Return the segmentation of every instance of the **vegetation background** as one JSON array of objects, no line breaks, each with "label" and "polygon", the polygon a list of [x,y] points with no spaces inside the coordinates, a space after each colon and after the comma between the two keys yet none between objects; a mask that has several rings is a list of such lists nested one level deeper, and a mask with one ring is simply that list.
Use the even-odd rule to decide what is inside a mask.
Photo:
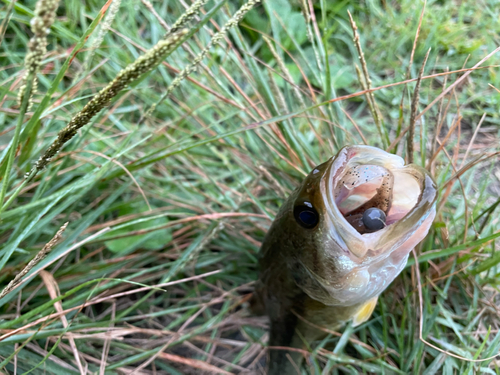
[{"label": "vegetation background", "polygon": [[[246,304],[257,276],[256,261],[259,245],[280,204],[312,167],[326,160],[347,144],[366,144],[386,148],[407,158],[406,129],[415,129],[412,139],[414,162],[431,169],[439,187],[438,215],[427,239],[417,248],[418,262],[412,256],[406,269],[382,296],[371,320],[356,328],[350,326],[311,347],[303,373],[449,374],[498,373],[500,341],[498,284],[500,167],[498,152],[500,92],[499,55],[493,53],[500,44],[499,2],[494,0],[432,1],[310,1],[271,0],[255,6],[234,29],[222,29],[244,1],[207,1],[184,26],[193,33],[152,72],[127,85],[98,116],[91,118],[36,177],[32,168],[57,135],[97,92],[159,41],[190,4],[181,0],[59,1],[55,21],[47,32],[48,49],[43,58],[31,109],[17,103],[26,70],[25,62],[36,1],[3,0],[0,10],[0,174],[2,181],[0,220],[0,284],[2,290],[35,257],[21,285],[0,298],[0,372],[8,374],[137,374],[264,373],[267,320],[250,315]],[[179,81],[179,71],[191,65],[206,46],[211,47],[188,78]],[[357,25],[364,61],[360,60],[348,11]],[[429,48],[418,95],[414,89]],[[223,38],[209,46],[210,40],[221,28]],[[367,87],[391,86],[365,95]],[[43,248],[50,253],[44,260],[39,254]],[[55,235],[68,222],[63,234]]]}]

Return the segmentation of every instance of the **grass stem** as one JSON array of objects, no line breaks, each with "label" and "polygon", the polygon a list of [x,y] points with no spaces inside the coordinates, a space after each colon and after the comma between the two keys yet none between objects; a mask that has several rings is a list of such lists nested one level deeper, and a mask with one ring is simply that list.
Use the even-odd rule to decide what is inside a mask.
[{"label": "grass stem", "polygon": [[420,87],[426,63],[430,53],[430,48],[427,52],[418,75],[411,105],[411,113],[410,118],[409,129],[407,137],[407,157],[408,163],[414,163],[414,142],[415,130],[416,118],[420,97]]}]

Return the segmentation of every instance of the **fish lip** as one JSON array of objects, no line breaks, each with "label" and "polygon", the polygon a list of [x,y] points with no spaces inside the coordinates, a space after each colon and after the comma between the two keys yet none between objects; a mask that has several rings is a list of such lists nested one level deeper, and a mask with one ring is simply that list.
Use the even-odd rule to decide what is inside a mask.
[{"label": "fish lip", "polygon": [[[330,231],[333,239],[344,251],[353,255],[352,260],[362,263],[372,263],[388,256],[407,240],[434,211],[437,192],[435,182],[426,170],[413,164],[405,165],[402,158],[371,146],[346,146],[340,150],[337,156],[331,158],[330,164],[324,174],[320,184],[321,191],[325,199],[324,203],[330,226]],[[334,193],[338,178],[343,170],[351,160],[357,156],[373,164],[392,169],[406,170],[418,174],[417,180],[420,184],[420,195],[416,205],[402,218],[396,222],[374,233],[359,234],[346,220],[335,203]]]}]

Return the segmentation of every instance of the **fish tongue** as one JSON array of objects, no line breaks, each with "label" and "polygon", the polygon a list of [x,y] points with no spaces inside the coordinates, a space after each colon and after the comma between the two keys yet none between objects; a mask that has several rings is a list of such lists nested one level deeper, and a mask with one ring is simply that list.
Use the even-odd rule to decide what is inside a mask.
[{"label": "fish tongue", "polygon": [[345,218],[350,225],[360,233],[362,234],[367,232],[364,224],[362,218],[363,218],[363,214],[359,213],[360,214],[350,215],[345,217]]}]

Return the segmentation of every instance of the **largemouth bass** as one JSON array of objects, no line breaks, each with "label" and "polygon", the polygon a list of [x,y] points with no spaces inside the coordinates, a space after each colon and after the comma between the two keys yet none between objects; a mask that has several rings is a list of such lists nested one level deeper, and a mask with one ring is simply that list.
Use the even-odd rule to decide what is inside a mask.
[{"label": "largemouth bass", "polygon": [[[304,343],[319,339],[325,334],[314,326],[334,329],[351,320],[355,326],[369,319],[380,295],[404,268],[410,251],[425,237],[435,216],[436,184],[426,170],[416,165],[404,165],[403,158],[366,145],[342,148],[337,155],[312,170],[302,183],[282,205],[265,238],[260,251],[260,274],[256,289],[254,304],[270,317],[270,346],[305,348]],[[296,366],[300,366],[303,356],[299,351],[271,350],[268,359],[269,375],[296,373]]]}]

